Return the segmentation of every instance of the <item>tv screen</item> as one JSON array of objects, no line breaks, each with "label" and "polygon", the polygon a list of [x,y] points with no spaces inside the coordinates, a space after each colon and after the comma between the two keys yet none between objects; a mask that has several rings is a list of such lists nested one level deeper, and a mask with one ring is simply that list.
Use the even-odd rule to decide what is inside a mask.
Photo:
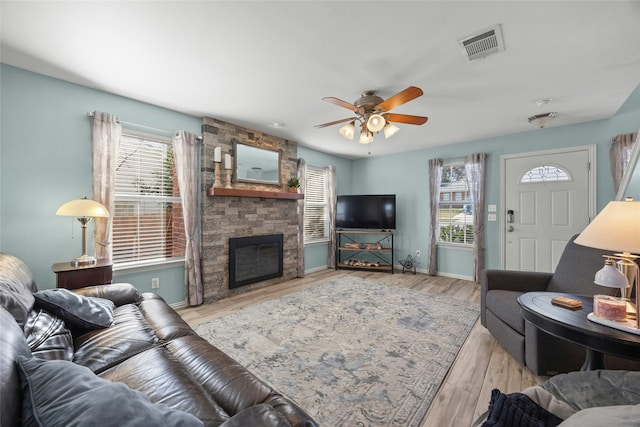
[{"label": "tv screen", "polygon": [[337,197],[336,214],[336,229],[395,229],[396,225],[396,195],[341,195]]}]

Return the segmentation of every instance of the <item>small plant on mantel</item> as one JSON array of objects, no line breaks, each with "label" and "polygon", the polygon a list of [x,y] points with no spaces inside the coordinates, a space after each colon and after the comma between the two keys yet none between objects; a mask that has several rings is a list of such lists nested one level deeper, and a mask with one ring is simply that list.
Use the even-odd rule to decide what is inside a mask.
[{"label": "small plant on mantel", "polygon": [[300,186],[298,178],[294,177],[290,177],[287,183],[287,185],[290,193],[291,192],[297,192],[297,190]]}]

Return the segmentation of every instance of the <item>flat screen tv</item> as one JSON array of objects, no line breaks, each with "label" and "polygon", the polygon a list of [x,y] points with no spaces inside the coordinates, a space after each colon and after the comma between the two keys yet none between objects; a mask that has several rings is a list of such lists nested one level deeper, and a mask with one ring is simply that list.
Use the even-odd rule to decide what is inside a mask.
[{"label": "flat screen tv", "polygon": [[337,197],[336,214],[336,229],[396,229],[396,195],[340,195]]}]

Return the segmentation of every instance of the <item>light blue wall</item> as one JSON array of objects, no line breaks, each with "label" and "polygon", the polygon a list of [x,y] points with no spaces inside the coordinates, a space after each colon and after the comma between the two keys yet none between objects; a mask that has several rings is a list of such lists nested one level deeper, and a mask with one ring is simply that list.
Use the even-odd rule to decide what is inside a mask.
[{"label": "light blue wall", "polygon": [[[80,226],[73,218],[55,216],[57,208],[67,201],[84,196],[92,197],[92,166],[90,121],[86,113],[90,111],[104,111],[118,115],[122,120],[171,131],[180,129],[200,134],[201,119],[111,94],[29,72],[2,64],[0,70],[1,115],[0,148],[0,250],[13,254],[25,261],[32,270],[39,289],[55,288],[55,276],[51,270],[52,263],[67,261],[81,254]],[[159,277],[161,285],[158,293],[171,303],[184,300],[184,269],[181,267],[115,277],[116,281],[131,281],[142,291],[150,291],[150,277]],[[88,248],[93,248],[93,240],[88,238]]]},{"label": "light blue wall", "polygon": [[[609,166],[609,155],[610,139],[617,134],[637,131],[640,127],[640,85],[631,95],[613,118],[574,125],[534,130],[523,133],[491,138],[380,157],[354,161],[352,167],[352,193],[396,193],[398,197],[397,206],[398,218],[395,244],[397,257],[403,258],[419,249],[423,255],[418,268],[426,269],[428,249],[429,200],[428,185],[428,159],[433,158],[459,158],[469,153],[480,152],[488,153],[486,176],[486,189],[485,204],[496,204],[499,213],[503,209],[500,205],[500,156],[515,153],[597,144],[597,211],[601,209],[615,197]],[[472,251],[442,247],[438,251],[438,271],[454,276],[472,277]],[[500,264],[499,255],[499,222],[486,222],[486,267],[498,268]],[[428,137],[428,123],[425,127],[425,137]]]},{"label": "light blue wall", "polygon": [[[80,254],[80,228],[72,219],[54,215],[57,208],[66,201],[92,194],[90,124],[86,114],[94,110],[112,112],[127,121],[168,130],[182,129],[200,134],[201,119],[100,91],[50,78],[2,64],[0,68],[0,145],[0,250],[15,254],[27,263],[33,271],[40,289],[55,287],[55,275],[50,271],[53,263],[71,259]],[[313,166],[336,165],[338,194],[395,193],[398,197],[398,215],[395,242],[397,260],[420,249],[422,254],[420,269],[426,267],[428,224],[427,160],[435,157],[450,158],[481,151],[489,154],[487,166],[486,204],[499,205],[499,160],[501,155],[563,147],[597,144],[597,202],[598,210],[614,197],[608,162],[609,139],[614,135],[637,131],[640,127],[640,85],[613,118],[576,125],[545,129],[392,155],[352,161],[300,146],[297,154]],[[151,277],[160,277],[159,293],[170,303],[184,301],[184,270],[180,267],[117,276],[116,280],[133,282],[141,291],[150,291]],[[442,273],[464,277],[472,275],[471,251],[440,248],[439,253],[439,268]],[[486,266],[499,267],[498,222],[487,222],[486,227]],[[326,266],[327,245],[305,247],[305,270],[312,270]]]}]

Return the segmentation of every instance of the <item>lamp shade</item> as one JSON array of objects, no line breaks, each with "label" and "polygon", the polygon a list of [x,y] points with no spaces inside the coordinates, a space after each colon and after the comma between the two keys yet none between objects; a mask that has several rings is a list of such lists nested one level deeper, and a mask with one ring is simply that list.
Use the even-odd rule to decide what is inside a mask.
[{"label": "lamp shade", "polygon": [[381,130],[382,130],[386,123],[386,120],[381,115],[377,114],[372,114],[367,121],[366,125],[368,130],[372,132],[377,132]]},{"label": "lamp shade", "polygon": [[362,144],[368,144],[372,142],[373,142],[373,134],[370,132],[366,131],[361,133],[359,140],[359,143]]},{"label": "lamp shade", "polygon": [[605,266],[597,272],[594,279],[594,283],[601,286],[616,288],[625,288],[629,287],[629,283],[627,277],[622,273],[615,267],[615,262],[610,259],[605,259]]},{"label": "lamp shade", "polygon": [[633,254],[640,254],[640,202],[628,200],[626,201],[613,201],[608,203],[606,207],[602,210],[575,240],[575,243],[585,246],[614,251],[620,251]]},{"label": "lamp shade", "polygon": [[353,140],[355,132],[354,123],[352,122],[343,126],[339,129],[339,133],[344,137],[349,140]]},{"label": "lamp shade", "polygon": [[109,213],[105,206],[93,200],[85,198],[80,199],[75,199],[64,204],[57,210],[56,215],[82,217],[109,217]]},{"label": "lamp shade", "polygon": [[400,128],[395,125],[394,124],[389,122],[384,128],[384,131],[385,139],[388,139],[400,130]]}]

